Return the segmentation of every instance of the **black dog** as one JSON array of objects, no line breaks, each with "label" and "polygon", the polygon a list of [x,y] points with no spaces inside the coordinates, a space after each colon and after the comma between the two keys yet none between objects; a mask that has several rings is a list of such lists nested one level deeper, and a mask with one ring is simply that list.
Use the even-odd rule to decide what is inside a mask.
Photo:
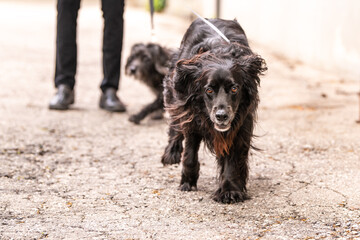
[{"label": "black dog", "polygon": [[164,76],[168,73],[168,66],[172,51],[157,44],[148,43],[147,45],[139,43],[132,46],[131,53],[127,60],[125,71],[127,75],[133,76],[137,79],[141,81],[151,88],[151,90],[155,93],[156,97],[155,101],[151,103],[146,106],[138,113],[130,116],[129,121],[138,124],[150,113],[156,112],[158,113],[152,117],[155,119],[161,119],[163,114],[163,80]]},{"label": "black dog", "polygon": [[[202,140],[216,157],[220,172],[219,177],[220,186],[213,196],[213,200],[224,203],[232,203],[242,201],[247,198],[246,193],[246,184],[248,176],[248,156],[252,143],[253,131],[259,99],[258,94],[259,77],[267,68],[263,59],[251,51],[245,33],[236,20],[232,21],[217,19],[209,20],[230,40],[230,44],[220,37],[217,33],[201,20],[197,19],[189,27],[182,40],[180,49],[171,65],[169,72],[164,81],[164,96],[165,108],[170,115],[169,143],[162,158],[163,165],[179,163],[182,154],[183,166],[180,187],[181,191],[190,191],[197,188],[197,182],[199,175],[198,149]],[[182,143],[185,138],[184,153]]]}]

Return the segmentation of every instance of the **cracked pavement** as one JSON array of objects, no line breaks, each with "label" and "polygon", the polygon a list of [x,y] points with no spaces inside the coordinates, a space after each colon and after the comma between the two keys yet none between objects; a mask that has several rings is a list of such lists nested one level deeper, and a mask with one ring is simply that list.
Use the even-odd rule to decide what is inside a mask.
[{"label": "cracked pavement", "polygon": [[[258,44],[249,36],[253,50],[267,59],[269,70],[262,80],[255,144],[262,151],[252,152],[250,159],[250,175],[248,189],[251,199],[239,204],[225,205],[211,201],[210,196],[216,188],[216,164],[213,156],[202,147],[199,153],[201,168],[197,192],[181,192],[177,190],[181,169],[178,165],[163,167],[160,159],[167,141],[167,122],[147,119],[137,127],[126,120],[154,97],[148,88],[130,78],[122,76],[120,95],[129,110],[123,114],[113,114],[102,111],[97,107],[100,94],[99,86],[101,77],[101,39],[102,23],[99,3],[83,1],[79,19],[79,55],[75,105],[72,110],[64,112],[48,111],[48,102],[55,91],[52,84],[55,40],[55,2],[40,1],[35,4],[16,1],[1,1],[0,6],[0,29],[3,34],[0,40],[0,184],[0,239],[264,239],[360,239],[360,125],[355,123],[357,119],[359,82],[352,77],[315,69],[303,63],[289,60]],[[148,12],[127,6],[125,17],[125,42],[123,52],[124,63],[133,43],[150,41],[150,26]],[[189,22],[166,14],[157,14],[155,18],[158,42],[169,47],[177,47]]]}]

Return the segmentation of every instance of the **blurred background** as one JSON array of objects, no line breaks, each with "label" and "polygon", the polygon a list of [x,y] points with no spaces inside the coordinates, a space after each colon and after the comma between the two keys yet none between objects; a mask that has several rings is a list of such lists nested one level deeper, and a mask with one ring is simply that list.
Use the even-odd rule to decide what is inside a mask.
[{"label": "blurred background", "polygon": [[[318,0],[314,1],[306,0],[298,1],[274,0],[270,1],[262,0],[243,1],[231,0],[154,0],[156,10],[162,14],[190,21],[195,18],[190,9],[195,10],[203,16],[208,18],[219,17],[227,19],[237,19],[245,30],[250,40],[271,50],[273,53],[329,71],[342,74],[349,74],[356,78],[360,78],[360,2],[356,0]],[[38,18],[45,17],[51,24],[54,20],[54,12],[45,11],[41,13],[42,5],[47,5],[51,2],[54,6],[52,10],[55,11],[56,0],[37,0],[33,1],[15,0],[0,0],[4,10],[5,3],[17,4],[24,6],[29,5],[37,6],[34,10],[15,11],[3,11],[0,17],[3,22],[0,26],[6,30],[8,21],[14,24],[21,22],[23,18],[17,18],[21,13],[23,17],[34,17]],[[149,10],[149,0],[127,0],[126,6]],[[82,6],[88,6],[99,5],[100,0],[82,0]],[[149,23],[142,23],[145,27],[146,31]],[[96,14],[101,14],[99,8]],[[125,19],[129,21],[137,21],[132,19]],[[37,26],[32,26],[34,30]]]},{"label": "blurred background", "polygon": [[[251,40],[268,48],[278,54],[334,72],[349,73],[360,78],[360,2],[356,0],[298,0],[294,1],[276,0],[269,1],[265,0],[198,0],[194,1],[188,0],[183,1],[173,0],[167,0],[165,11],[173,15],[191,18],[192,14],[186,6],[195,10],[205,17],[219,17],[227,19],[237,19],[244,29]],[[127,2],[138,6],[145,5],[149,0],[133,0]]]}]

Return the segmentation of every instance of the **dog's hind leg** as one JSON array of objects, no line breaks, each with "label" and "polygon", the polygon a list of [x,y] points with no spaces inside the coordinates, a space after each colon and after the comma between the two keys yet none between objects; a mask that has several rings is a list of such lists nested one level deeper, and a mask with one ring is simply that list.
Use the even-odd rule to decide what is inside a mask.
[{"label": "dog's hind leg", "polygon": [[183,134],[179,131],[175,129],[175,127],[170,125],[169,134],[168,132],[169,138],[168,145],[166,146],[165,151],[162,157],[161,161],[164,165],[168,165],[180,163],[181,159],[181,155],[183,150],[183,147],[182,142],[184,138]]},{"label": "dog's hind leg", "polygon": [[193,133],[188,135],[185,138],[185,147],[183,157],[183,164],[180,188],[181,191],[191,191],[194,187],[194,190],[197,190],[197,182],[199,175],[200,165],[198,159],[198,152],[200,144],[202,139],[201,136]]},{"label": "dog's hind leg", "polygon": [[143,120],[147,115],[160,109],[163,109],[163,95],[161,94],[159,94],[155,100],[155,101],[151,103],[146,106],[138,113],[130,116],[129,121],[135,123],[135,124],[139,124],[141,120]]}]

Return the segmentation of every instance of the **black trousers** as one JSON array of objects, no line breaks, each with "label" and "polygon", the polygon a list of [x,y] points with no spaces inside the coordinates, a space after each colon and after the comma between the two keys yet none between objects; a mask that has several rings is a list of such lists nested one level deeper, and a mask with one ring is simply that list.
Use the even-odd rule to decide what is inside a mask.
[{"label": "black trousers", "polygon": [[[80,0],[58,0],[57,5],[57,25],[56,50],[55,88],[61,84],[65,84],[73,88],[75,84],[75,78],[77,63],[77,55],[76,32],[78,11],[80,7]],[[103,92],[106,88],[110,87],[118,89],[119,85],[121,56],[123,35],[123,22],[124,0],[102,0],[102,8],[104,21],[103,44],[103,71],[104,77],[100,86]]]}]

